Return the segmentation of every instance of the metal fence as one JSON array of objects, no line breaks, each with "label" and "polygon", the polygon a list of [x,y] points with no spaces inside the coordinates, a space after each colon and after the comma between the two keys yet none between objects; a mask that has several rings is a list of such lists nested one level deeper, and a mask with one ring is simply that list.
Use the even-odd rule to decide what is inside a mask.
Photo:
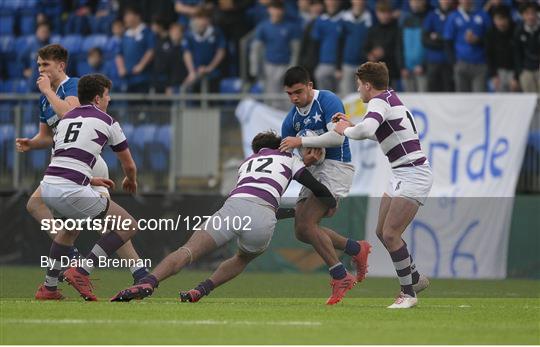
[{"label": "metal fence", "polygon": [[[114,94],[108,112],[120,122],[128,140],[134,158],[139,169],[139,183],[141,192],[182,192],[215,193],[220,191],[220,186],[228,184],[222,180],[229,177],[230,163],[236,163],[243,158],[241,130],[234,113],[238,101],[249,97],[265,102],[285,101],[286,97],[281,94],[183,94],[172,96],[153,94]],[[38,94],[0,94],[0,190],[33,190],[38,186],[50,157],[50,150],[36,150],[25,153],[16,153],[14,143],[17,137],[32,137],[37,134],[39,125]],[[517,191],[521,193],[540,193],[540,116],[538,107],[531,126]],[[119,183],[123,176],[119,163],[110,149],[105,149],[103,155],[109,166],[110,176]]]}]

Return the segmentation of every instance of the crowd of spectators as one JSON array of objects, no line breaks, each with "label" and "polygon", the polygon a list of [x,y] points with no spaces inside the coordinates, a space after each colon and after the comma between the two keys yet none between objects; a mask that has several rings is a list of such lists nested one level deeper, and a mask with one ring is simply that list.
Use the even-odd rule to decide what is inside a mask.
[{"label": "crowd of spectators", "polygon": [[[223,80],[239,78],[241,61],[247,62],[250,82],[262,82],[264,92],[281,93],[281,77],[288,66],[295,64],[303,65],[311,72],[317,87],[345,94],[356,91],[354,71],[364,61],[384,61],[389,68],[392,88],[409,92],[457,92],[511,91],[540,92],[540,35],[539,0],[262,0],[62,0],[0,0],[0,83],[8,86],[8,81],[26,81],[29,89],[34,90],[37,76],[36,51],[48,43],[60,43],[71,51],[67,74],[75,76],[99,71],[111,77],[117,91],[140,93],[152,92],[172,94],[181,90],[220,92]],[[240,51],[240,40],[251,33],[248,52]]]}]

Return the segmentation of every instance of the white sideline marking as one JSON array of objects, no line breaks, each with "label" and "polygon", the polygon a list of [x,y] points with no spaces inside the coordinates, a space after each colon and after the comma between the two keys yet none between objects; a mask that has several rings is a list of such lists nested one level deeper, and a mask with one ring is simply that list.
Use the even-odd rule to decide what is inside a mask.
[{"label": "white sideline marking", "polygon": [[238,321],[216,320],[122,320],[100,319],[1,319],[0,322],[6,324],[140,324],[144,325],[151,324],[193,325],[264,325],[287,326],[319,326],[323,323],[314,321]]}]

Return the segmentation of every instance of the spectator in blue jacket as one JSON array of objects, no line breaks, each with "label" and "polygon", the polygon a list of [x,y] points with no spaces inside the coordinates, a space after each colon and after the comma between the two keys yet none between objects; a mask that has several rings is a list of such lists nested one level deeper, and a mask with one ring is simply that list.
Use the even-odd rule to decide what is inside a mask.
[{"label": "spectator in blue jacket", "polygon": [[316,19],[312,32],[312,38],[319,43],[319,59],[318,64],[315,70],[315,77],[319,89],[337,91],[337,81],[341,79],[341,71],[336,70],[338,59],[339,43],[342,33],[341,11],[340,13],[341,2],[338,0],[324,0],[326,11]]},{"label": "spectator in blue jacket", "polygon": [[484,47],[484,40],[487,30],[490,26],[490,20],[488,14],[482,10],[474,11],[474,0],[459,0],[459,4],[458,9],[450,14],[446,23],[444,37],[447,42],[446,46],[450,57],[455,62],[454,67],[454,79],[457,92],[482,92],[486,91],[486,82],[487,70]]},{"label": "spectator in blue jacket", "polygon": [[337,71],[342,70],[342,76],[339,87],[339,94],[344,95],[356,92],[356,71],[359,65],[365,62],[366,58],[363,51],[364,45],[369,28],[374,24],[374,19],[372,14],[366,6],[366,0],[351,0],[351,8],[343,13],[342,20],[343,33],[341,38],[338,59],[338,64]]},{"label": "spectator in blue jacket", "polygon": [[427,5],[426,0],[409,0],[410,12],[406,12],[402,14],[402,21],[400,30],[401,36],[398,48],[398,60],[400,65],[402,84],[405,92],[427,92],[427,80],[425,75],[424,58],[424,48],[422,44],[422,28],[424,20],[427,15]]},{"label": "spectator in blue jacket", "polygon": [[[251,75],[254,77],[260,76],[259,69],[262,60],[264,83],[264,89],[265,93],[282,93],[283,89],[283,83],[282,79],[289,65],[297,65],[298,56],[300,44],[301,27],[290,22],[284,21],[284,6],[282,2],[278,1],[272,1],[268,6],[269,19],[259,24],[256,28],[254,41],[251,46],[250,65]],[[264,59],[260,59],[263,48],[264,50]]]},{"label": "spectator in blue jacket", "polygon": [[137,9],[132,7],[125,10],[124,15],[124,23],[127,29],[124,34],[121,45],[116,57],[116,63],[119,76],[125,80],[127,84],[127,92],[132,93],[145,93],[149,92],[151,63],[154,55],[155,38],[152,32],[141,20],[141,16]]},{"label": "spectator in blue jacket", "polygon": [[427,87],[429,92],[450,92],[454,90],[453,81],[453,68],[444,46],[444,27],[449,14],[452,10],[453,0],[439,0],[439,7],[428,14],[424,21],[423,28],[422,42],[425,48],[426,73],[427,79]]},{"label": "spectator in blue jacket", "polygon": [[187,33],[183,42],[184,54],[184,61],[188,71],[187,84],[191,86],[193,91],[203,91],[218,92],[220,76],[219,66],[225,57],[226,52],[225,48],[226,44],[222,31],[211,23],[211,13],[201,7],[194,15],[191,21],[191,30]]}]

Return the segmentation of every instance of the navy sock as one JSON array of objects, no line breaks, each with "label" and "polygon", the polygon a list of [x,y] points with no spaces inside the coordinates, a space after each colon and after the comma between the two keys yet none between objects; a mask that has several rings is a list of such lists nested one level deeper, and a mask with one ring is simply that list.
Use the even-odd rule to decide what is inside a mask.
[{"label": "navy sock", "polygon": [[153,288],[157,288],[159,284],[159,282],[155,276],[150,274],[150,275],[147,276],[143,278],[138,282],[139,284],[146,283],[150,284]]},{"label": "navy sock", "polygon": [[357,241],[350,239],[348,239],[346,244],[344,252],[348,255],[350,256],[354,256],[360,253],[361,249],[360,245]]},{"label": "navy sock", "polygon": [[342,263],[338,263],[330,268],[329,271],[332,278],[338,280],[342,279],[346,277],[346,270]]},{"label": "navy sock", "polygon": [[132,277],[133,277],[135,283],[137,283],[149,274],[149,273],[148,269],[144,268],[140,268],[138,269],[132,273]]},{"label": "navy sock", "polygon": [[194,288],[203,294],[204,295],[209,295],[210,293],[215,287],[214,283],[209,279],[206,279],[206,280],[202,282],[196,287]]},{"label": "navy sock", "polygon": [[80,254],[77,248],[73,246],[71,246],[67,255],[68,255],[69,259],[74,259],[79,257],[80,255]]}]

